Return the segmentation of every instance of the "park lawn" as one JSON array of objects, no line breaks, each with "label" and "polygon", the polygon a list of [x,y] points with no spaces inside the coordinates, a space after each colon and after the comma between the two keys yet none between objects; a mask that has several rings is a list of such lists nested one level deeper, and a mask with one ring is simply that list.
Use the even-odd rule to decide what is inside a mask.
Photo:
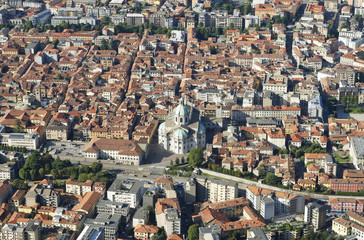
[{"label": "park lawn", "polygon": [[338,162],[349,162],[350,161],[350,157],[348,155],[347,157],[343,159],[336,153],[335,154],[335,160]]},{"label": "park lawn", "polygon": [[348,113],[352,113],[363,114],[364,112],[364,111],[363,107],[347,107],[349,108],[345,108],[344,111]]}]

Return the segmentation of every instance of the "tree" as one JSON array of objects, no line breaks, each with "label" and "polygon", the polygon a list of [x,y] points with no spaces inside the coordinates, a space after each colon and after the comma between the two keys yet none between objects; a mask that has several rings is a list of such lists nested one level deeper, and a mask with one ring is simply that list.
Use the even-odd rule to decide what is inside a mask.
[{"label": "tree", "polygon": [[83,166],[79,168],[79,174],[85,173],[88,174],[90,169],[89,167],[90,166],[84,165]]},{"label": "tree", "polygon": [[204,157],[203,152],[201,148],[193,148],[188,155],[189,162],[192,166],[196,167],[200,167],[204,160]]},{"label": "tree", "polygon": [[217,52],[218,52],[216,47],[215,46],[211,46],[210,49],[211,54],[217,54]]},{"label": "tree", "polygon": [[91,166],[92,171],[95,173],[97,173],[101,171],[103,167],[102,163],[98,162],[93,162]]},{"label": "tree", "polygon": [[52,42],[53,48],[56,48],[59,43],[59,41],[60,40],[56,39]]},{"label": "tree", "polygon": [[332,38],[337,38],[339,33],[337,30],[338,29],[334,26],[334,22],[331,22],[329,28],[329,37]]},{"label": "tree", "polygon": [[140,13],[142,11],[143,7],[141,3],[137,2],[134,7],[134,12],[136,13]]},{"label": "tree", "polygon": [[80,174],[78,177],[78,181],[80,182],[84,182],[88,180],[88,174],[84,173]]},{"label": "tree", "polygon": [[185,158],[183,156],[181,159],[182,164],[186,163],[185,162]]},{"label": "tree", "polygon": [[112,39],[108,41],[108,50],[113,50],[113,40]]},{"label": "tree", "polygon": [[70,179],[78,179],[79,174],[76,172],[72,172],[70,175]]},{"label": "tree", "polygon": [[25,181],[18,179],[14,179],[12,184],[13,186],[13,188],[17,189],[21,189],[26,190],[28,187],[27,183]]},{"label": "tree", "polygon": [[166,235],[166,231],[165,233],[164,227],[160,227],[162,228],[159,228],[158,233],[154,235],[153,234],[152,240],[165,240],[167,236]]},{"label": "tree", "polygon": [[266,165],[263,164],[259,165],[258,169],[259,175],[259,177],[264,178],[266,177],[267,173],[266,168],[265,170],[265,166]]},{"label": "tree", "polygon": [[24,31],[27,32],[34,27],[32,21],[30,21],[28,20],[25,25]]},{"label": "tree", "polygon": [[51,164],[50,163],[46,163],[45,166],[44,170],[45,168],[45,173],[47,173],[47,174],[51,172],[52,168],[51,170]]},{"label": "tree", "polygon": [[45,176],[45,173],[44,168],[40,168],[39,171],[39,176],[42,180]]},{"label": "tree", "polygon": [[244,7],[244,15],[247,15],[251,13],[252,11],[252,7],[250,1],[246,3]]},{"label": "tree", "polygon": [[100,22],[102,26],[106,26],[110,24],[110,18],[108,16],[104,16],[101,21],[102,22]]},{"label": "tree", "polygon": [[230,23],[228,27],[229,30],[234,30],[234,26],[235,28],[234,23]]},{"label": "tree", "polygon": [[24,128],[21,124],[20,120],[18,119],[16,119],[14,125],[14,132],[17,133],[22,133],[24,132]]},{"label": "tree", "polygon": [[107,50],[108,48],[108,42],[104,39],[102,39],[100,48],[102,49],[100,50]]},{"label": "tree", "polygon": [[199,225],[197,224],[193,224],[195,225],[191,225],[188,230],[188,239],[191,240],[198,240],[199,238]]},{"label": "tree", "polygon": [[39,172],[35,169],[31,169],[30,172],[30,176],[31,180],[34,180],[38,179],[37,173]]},{"label": "tree", "polygon": [[61,79],[62,77],[60,73],[57,73],[56,75],[56,79]]},{"label": "tree", "polygon": [[270,172],[268,172],[265,178],[265,183],[269,185],[276,186],[279,184],[279,178],[272,173]]},{"label": "tree", "polygon": [[9,68],[6,64],[5,66],[2,67],[1,72],[4,73],[8,72]]},{"label": "tree", "polygon": [[20,169],[19,173],[19,177],[24,180],[29,179],[29,171],[27,169],[23,168],[21,169]]},{"label": "tree", "polygon": [[172,158],[170,161],[170,166],[173,166],[174,164]]},{"label": "tree", "polygon": [[166,34],[170,39],[171,36],[171,32],[173,31],[169,28]]},{"label": "tree", "polygon": [[155,211],[153,207],[151,206],[147,206],[146,210],[147,209],[149,213],[149,224],[152,225],[156,225]]},{"label": "tree", "polygon": [[178,157],[175,159],[175,164],[178,165],[179,165],[180,161]]},{"label": "tree", "polygon": [[60,176],[58,170],[54,169],[53,170],[52,168],[51,173],[53,177],[53,179],[58,179]]},{"label": "tree", "polygon": [[349,24],[347,22],[343,22],[340,27],[340,30],[344,28],[348,29],[349,28]]},{"label": "tree", "polygon": [[298,149],[295,153],[295,158],[300,158],[304,153],[305,152],[301,149]]},{"label": "tree", "polygon": [[65,168],[68,167],[72,166],[72,163],[68,160],[63,160],[63,161],[58,158],[60,157],[57,157],[56,160],[54,160],[52,164],[52,168],[55,169],[60,170]]}]

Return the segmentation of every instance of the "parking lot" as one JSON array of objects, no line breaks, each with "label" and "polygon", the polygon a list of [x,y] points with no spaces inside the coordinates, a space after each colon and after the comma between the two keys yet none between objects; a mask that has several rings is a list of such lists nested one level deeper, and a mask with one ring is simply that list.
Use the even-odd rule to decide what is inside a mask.
[{"label": "parking lot", "polygon": [[63,142],[57,141],[47,141],[43,146],[42,150],[54,156],[58,156],[62,159],[65,159],[70,158],[82,160],[84,159],[83,155],[83,151],[85,148],[87,144],[86,142],[74,141],[61,141]]}]

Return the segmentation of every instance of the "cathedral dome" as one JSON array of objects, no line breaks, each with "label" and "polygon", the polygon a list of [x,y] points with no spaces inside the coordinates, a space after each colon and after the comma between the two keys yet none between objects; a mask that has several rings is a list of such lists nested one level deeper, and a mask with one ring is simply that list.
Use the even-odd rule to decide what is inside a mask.
[{"label": "cathedral dome", "polygon": [[181,97],[179,104],[175,109],[175,112],[176,116],[187,116],[189,115],[189,111],[188,107],[183,104],[183,100]]},{"label": "cathedral dome", "polygon": [[201,133],[206,132],[206,129],[204,125],[200,122],[199,123],[198,133],[199,131]]},{"label": "cathedral dome", "polygon": [[186,131],[180,128],[175,131],[173,136],[181,139],[182,138],[186,138],[188,135]]},{"label": "cathedral dome", "polygon": [[182,105],[180,103],[180,106],[179,104],[175,110],[175,114],[178,116],[187,116],[189,115],[189,111],[187,107],[188,106]]}]

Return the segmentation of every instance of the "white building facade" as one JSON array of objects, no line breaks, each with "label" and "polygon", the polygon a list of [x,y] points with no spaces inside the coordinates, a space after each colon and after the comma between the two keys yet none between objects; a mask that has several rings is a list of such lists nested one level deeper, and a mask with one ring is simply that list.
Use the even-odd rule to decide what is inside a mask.
[{"label": "white building facade", "polygon": [[172,152],[179,154],[184,154],[189,152],[193,148],[205,148],[206,144],[206,130],[205,126],[201,123],[199,117],[199,113],[194,108],[184,105],[182,98],[179,105],[173,110],[173,112],[165,122],[160,125],[158,130],[159,138],[158,143],[165,149]]}]

